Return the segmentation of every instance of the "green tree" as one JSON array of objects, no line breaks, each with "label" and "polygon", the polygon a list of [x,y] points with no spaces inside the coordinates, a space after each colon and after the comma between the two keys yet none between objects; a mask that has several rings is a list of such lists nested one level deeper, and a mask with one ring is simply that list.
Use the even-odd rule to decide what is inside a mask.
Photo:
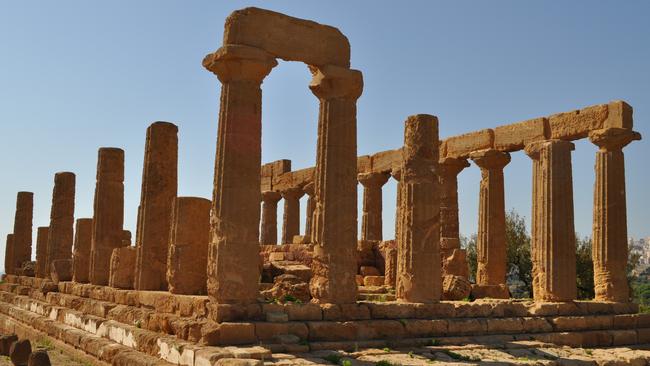
[{"label": "green tree", "polygon": [[581,239],[576,232],[576,277],[577,293],[578,299],[594,299],[594,277],[592,253],[592,242],[591,237],[585,237]]},{"label": "green tree", "polygon": [[506,215],[506,234],[507,260],[508,278],[517,279],[523,283],[522,291],[532,295],[532,265],[530,245],[531,239],[526,229],[525,221],[524,217],[519,215],[513,208]]},{"label": "green tree", "polygon": [[469,270],[469,276],[468,280],[473,283],[477,282],[476,281],[477,261],[477,253],[476,248],[477,236],[478,235],[474,234],[469,238],[461,235],[460,240],[461,244],[461,248],[466,250],[466,256],[468,264]]}]

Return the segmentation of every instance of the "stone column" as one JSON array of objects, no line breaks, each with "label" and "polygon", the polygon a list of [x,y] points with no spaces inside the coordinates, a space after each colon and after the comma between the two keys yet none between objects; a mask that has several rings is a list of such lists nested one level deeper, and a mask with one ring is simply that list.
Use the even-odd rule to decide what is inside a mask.
[{"label": "stone column", "polygon": [[203,198],[191,197],[177,197],[174,201],[171,235],[167,269],[168,288],[171,293],[193,295],[206,295],[208,246],[210,233],[210,215],[211,201]]},{"label": "stone column", "polygon": [[76,178],[74,173],[68,172],[60,172],[55,174],[48,238],[46,262],[45,268],[49,277],[51,270],[51,265],[54,260],[70,260],[72,256],[74,216],[75,194],[75,184]]},{"label": "stone column", "polygon": [[32,228],[33,206],[33,192],[18,192],[17,197],[15,217],[13,235],[14,233],[14,252],[13,254],[14,268],[22,268],[23,262],[31,261],[32,243]]},{"label": "stone column", "polygon": [[35,271],[36,277],[41,278],[45,278],[49,277],[49,270],[46,266],[47,248],[47,244],[49,233],[49,227],[37,227],[36,253],[36,266]]},{"label": "stone column", "polygon": [[387,173],[364,173],[358,175],[358,181],[364,186],[363,202],[362,227],[361,240],[372,240],[381,241],[383,236],[382,229],[382,187],[391,175]]},{"label": "stone column", "polygon": [[626,206],[624,155],[622,148],[634,140],[640,140],[640,134],[626,129],[618,128],[591,131],[589,137],[592,142],[598,146],[599,150],[596,154],[593,217],[593,239],[592,254],[594,265],[595,300],[602,301],[629,302],[630,292],[625,274],[628,260]]},{"label": "stone column", "polygon": [[396,293],[398,301],[405,302],[428,303],[439,301],[441,296],[441,265],[439,248],[440,232],[439,220],[440,216],[438,180],[437,176],[438,164],[438,119],[430,115],[421,114],[409,116],[405,123],[405,131],[401,173],[400,206],[400,234],[397,240],[398,252]]},{"label": "stone column", "polygon": [[459,173],[470,164],[465,159],[449,157],[440,159],[439,164],[440,204],[440,217],[441,233],[440,246],[442,261],[442,271],[443,275],[454,275],[468,278],[468,267],[465,250],[460,249],[459,220],[458,191],[458,183],[457,178]]},{"label": "stone column", "polygon": [[177,194],[177,179],[178,129],[176,125],[166,122],[156,122],[148,126],[146,140],[141,195],[140,232],[135,234],[138,238],[136,253],[136,266],[134,276],[134,289],[139,290],[166,290],[167,285],[166,274],[167,259],[171,222],[172,203]]},{"label": "stone column", "polygon": [[73,281],[80,283],[88,283],[90,280],[90,262],[92,241],[93,219],[91,218],[81,218],[76,220],[74,243],[72,268],[73,274]]},{"label": "stone column", "polygon": [[264,191],[262,194],[262,207],[261,230],[261,234],[260,243],[263,245],[277,245],[277,205],[281,197],[280,192],[270,191]]},{"label": "stone column", "polygon": [[109,285],[111,255],[114,249],[122,246],[124,211],[124,151],[117,148],[100,148],[98,152],[98,160],[94,201],[94,211],[92,223],[93,227],[92,232],[89,275],[89,281],[95,285]]},{"label": "stone column", "polygon": [[14,234],[8,234],[6,238],[5,264],[4,265],[6,274],[16,274],[16,270],[14,266],[14,259],[13,261],[14,253]]},{"label": "stone column", "polygon": [[309,237],[309,242],[312,242],[311,238],[313,237],[313,217],[316,205],[315,198],[314,183],[310,182],[303,187],[303,191],[308,195],[306,210],[306,214],[305,235]]},{"label": "stone column", "polygon": [[526,146],[525,151],[533,160],[533,185],[531,258],[533,262],[533,292],[535,301],[570,301],[575,299],[577,294],[576,281],[576,256],[574,222],[572,178],[571,151],[575,148],[572,142],[559,140],[549,140],[532,143]]},{"label": "stone column", "polygon": [[325,303],[354,303],[357,299],[356,273],[357,269],[355,255],[357,243],[357,157],[356,134],[356,101],[361,94],[363,85],[362,74],[358,71],[329,65],[316,68],[312,67],[313,78],[309,87],[319,99],[320,104],[319,113],[315,184],[316,207],[314,217],[314,244],[313,273],[310,283],[310,289],[314,302]]},{"label": "stone column", "polygon": [[203,65],[217,75],[222,84],[220,108],[211,223],[211,239],[208,257],[208,294],[218,303],[238,303],[243,304],[256,302],[259,294],[260,263],[259,250],[261,145],[261,117],[262,101],[261,82],[277,63],[271,54],[258,48],[236,45],[226,45],[204,59]]},{"label": "stone column", "polygon": [[280,192],[284,201],[283,223],[282,230],[282,244],[289,244],[293,243],[293,237],[300,234],[300,199],[304,194],[302,188],[298,187],[293,187]]},{"label": "stone column", "polygon": [[135,265],[136,257],[136,248],[129,246],[114,248],[110,257],[109,282],[108,284],[110,287],[124,289],[132,289],[134,282]]},{"label": "stone column", "polygon": [[480,286],[489,286],[502,285],[506,283],[507,261],[505,227],[505,206],[503,169],[510,161],[510,154],[492,149],[488,149],[471,153],[470,158],[481,168],[481,175],[479,205],[479,217],[477,243],[477,266],[476,283]]}]

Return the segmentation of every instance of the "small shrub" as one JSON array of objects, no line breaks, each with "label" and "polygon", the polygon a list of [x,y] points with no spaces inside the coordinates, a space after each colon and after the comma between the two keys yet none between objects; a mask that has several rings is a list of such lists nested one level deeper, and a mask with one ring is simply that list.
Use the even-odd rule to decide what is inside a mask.
[{"label": "small shrub", "polygon": [[325,355],[324,359],[333,364],[334,364],[338,365],[341,360],[342,357],[338,354],[331,354],[326,356]]}]

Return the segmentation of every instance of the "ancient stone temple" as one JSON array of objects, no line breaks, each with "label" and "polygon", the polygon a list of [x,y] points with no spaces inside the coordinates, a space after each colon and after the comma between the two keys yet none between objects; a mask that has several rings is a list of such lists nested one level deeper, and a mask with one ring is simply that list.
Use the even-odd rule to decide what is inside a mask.
[{"label": "ancient stone temple", "polygon": [[[76,187],[74,173],[56,173],[49,226],[37,227],[35,267],[32,259],[33,194],[18,192],[13,232],[7,234],[4,282],[0,283],[0,351],[20,338],[47,339],[93,363],[120,365],[184,365],[188,366],[342,364],[428,364],[434,362],[483,361],[498,364],[646,364],[650,356],[650,316],[630,301],[625,272],[628,258],[624,147],[642,137],[633,130],[632,107],[621,100],[443,138],[438,127],[449,122],[426,113],[405,117],[403,140],[395,139],[395,149],[357,155],[357,101],[364,88],[362,72],[351,67],[349,38],[333,27],[257,8],[234,11],[226,20],[222,45],[203,59],[202,66],[215,75],[221,89],[212,199],[178,196],[178,125],[157,121],[147,128],[139,207],[130,216],[138,218],[134,243],[124,225],[124,203],[125,181],[125,152],[118,148],[99,148],[95,186]],[[308,87],[319,107],[315,165],[295,170],[287,158],[262,164],[262,84],[279,60],[303,62],[313,75]],[[509,187],[504,171],[515,154],[526,156],[532,171],[532,298],[512,300],[507,284],[506,200]],[[574,216],[590,214],[573,210],[573,141],[588,138],[596,147],[593,218],[594,299],[577,300]],[[467,251],[460,245],[458,176],[470,169],[480,170],[478,211],[472,214],[478,221],[476,281],[470,282]],[[93,218],[75,218],[75,189],[89,191],[94,188]],[[396,202],[384,202],[383,193],[394,185],[397,181]],[[386,205],[395,205],[395,218],[384,223]],[[384,229],[395,227],[395,238],[387,238]]]}]

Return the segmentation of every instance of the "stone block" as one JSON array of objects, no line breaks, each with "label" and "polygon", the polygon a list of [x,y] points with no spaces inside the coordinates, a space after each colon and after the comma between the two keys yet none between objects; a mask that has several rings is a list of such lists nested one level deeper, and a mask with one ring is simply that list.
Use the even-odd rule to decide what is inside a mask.
[{"label": "stone block", "polygon": [[379,270],[376,267],[372,266],[361,266],[359,270],[359,273],[363,276],[380,276],[381,274]]},{"label": "stone block", "polygon": [[493,299],[508,299],[510,296],[509,291],[507,286],[503,285],[481,285],[473,284],[472,286],[471,293],[472,297],[476,299],[490,298]]},{"label": "stone block", "polygon": [[401,149],[394,150],[389,150],[376,153],[371,156],[372,172],[380,173],[381,172],[390,172],[395,165],[400,163],[402,158]]},{"label": "stone block", "polygon": [[487,328],[488,332],[493,333],[515,333],[522,332],[524,329],[523,320],[520,318],[497,318],[493,319],[489,318],[487,320]]},{"label": "stone block", "polygon": [[218,366],[263,366],[265,363],[260,360],[256,359],[240,358],[221,358],[213,365]]},{"label": "stone block", "polygon": [[32,351],[31,345],[29,339],[24,339],[13,342],[10,348],[9,356],[13,365],[20,366],[26,366],[29,360],[29,357]]},{"label": "stone block", "polygon": [[369,173],[371,170],[371,158],[368,154],[363,156],[359,156],[357,159],[357,170],[358,174],[365,173]]},{"label": "stone block", "polygon": [[442,294],[442,300],[461,300],[469,297],[472,287],[471,283],[467,279],[463,277],[452,275],[443,275]]},{"label": "stone block", "polygon": [[403,319],[414,318],[415,314],[416,304],[389,302],[384,303],[369,303],[367,304],[370,310],[373,319]]},{"label": "stone block", "polygon": [[613,101],[608,104],[608,113],[604,125],[605,128],[623,128],[631,130],[633,129],[633,108],[628,104],[624,101],[619,100],[617,101]]},{"label": "stone block", "polygon": [[451,137],[445,140],[446,152],[445,158],[446,157],[467,158],[471,152],[492,148],[494,145],[494,131],[491,129],[486,129]]},{"label": "stone block", "polygon": [[483,334],[487,332],[487,321],[484,319],[448,319],[448,335],[479,335]]},{"label": "stone block", "polygon": [[322,320],[323,316],[321,308],[318,304],[310,304],[289,304],[285,305],[285,310],[288,314],[289,320],[294,321],[317,320]]},{"label": "stone block", "polygon": [[383,286],[385,281],[385,276],[374,275],[372,276],[365,276],[363,281],[363,285],[366,286]]},{"label": "stone block", "polygon": [[405,330],[407,338],[417,338],[438,337],[446,335],[448,331],[448,324],[447,320],[437,319],[433,320],[425,319],[406,319],[402,320]]},{"label": "stone block", "polygon": [[7,335],[0,335],[0,355],[3,356],[9,356],[12,344],[18,341],[18,337],[14,334],[9,334]]},{"label": "stone block", "polygon": [[255,330],[254,324],[250,323],[208,323],[202,329],[202,340],[205,344],[214,346],[221,345],[234,345],[251,344],[256,343]]},{"label": "stone block", "polygon": [[51,268],[50,275],[53,282],[57,284],[62,281],[72,281],[72,259],[59,259],[51,262]]},{"label": "stone block", "polygon": [[109,286],[116,288],[129,289],[133,288],[136,257],[137,252],[135,247],[121,247],[113,249],[110,262]]},{"label": "stone block", "polygon": [[523,149],[525,145],[532,142],[544,140],[550,138],[550,127],[546,118],[536,118],[530,120],[497,127],[494,130],[494,148],[500,151],[512,152]]},{"label": "stone block", "polygon": [[638,343],[643,344],[645,344],[650,343],[650,328],[644,328],[640,329],[637,329],[637,339]]},{"label": "stone block", "polygon": [[357,339],[357,334],[358,322],[345,322],[325,321],[321,322],[315,321],[317,322],[307,322],[307,326],[309,330],[309,341],[353,341]]},{"label": "stone block", "polygon": [[543,317],[526,317],[522,319],[523,332],[528,333],[536,333],[553,332],[553,326]]},{"label": "stone block", "polygon": [[343,320],[364,320],[371,319],[370,310],[366,304],[341,304],[340,306],[341,312],[341,316]]},{"label": "stone block", "polygon": [[632,345],[637,343],[637,334],[636,330],[613,330],[609,332],[612,336],[612,346]]},{"label": "stone block", "polygon": [[589,131],[601,129],[603,128],[605,121],[608,117],[608,105],[602,104],[588,107],[578,110],[556,114],[549,116],[550,136],[553,139],[574,140],[586,137],[588,136]]},{"label": "stone block", "polygon": [[51,366],[51,364],[50,359],[46,350],[37,350],[30,354],[28,361],[28,366]]}]

